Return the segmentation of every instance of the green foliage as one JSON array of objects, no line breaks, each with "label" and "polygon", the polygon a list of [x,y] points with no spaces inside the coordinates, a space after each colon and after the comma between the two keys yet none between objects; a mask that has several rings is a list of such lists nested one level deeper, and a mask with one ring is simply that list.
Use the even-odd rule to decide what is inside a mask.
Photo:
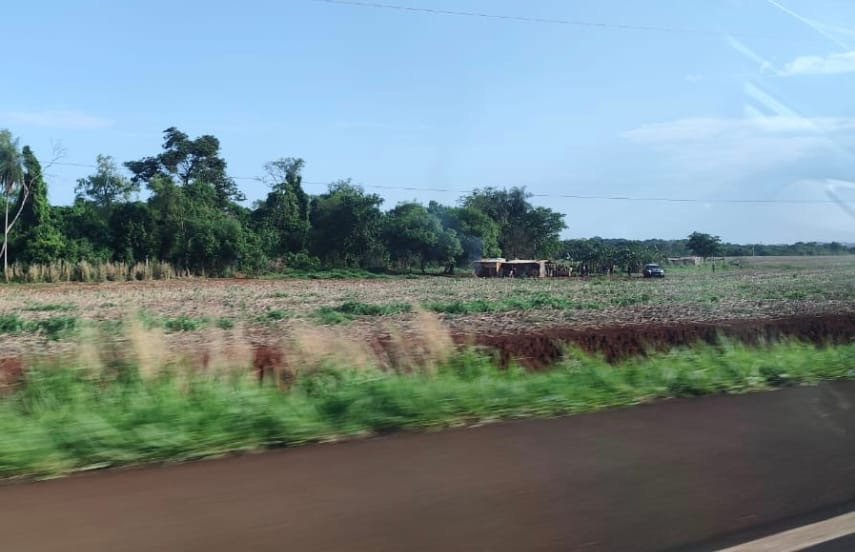
[{"label": "green foliage", "polygon": [[286,310],[278,308],[268,308],[267,310],[256,318],[257,321],[262,322],[277,322],[289,318],[290,314]]},{"label": "green foliage", "polygon": [[83,179],[78,180],[75,190],[78,199],[91,201],[97,207],[108,210],[113,204],[121,201],[128,202],[132,194],[139,191],[139,183],[131,181],[118,172],[118,168],[112,157],[99,154],[96,158],[97,169],[95,174]]},{"label": "green foliage", "polygon": [[227,209],[230,201],[241,201],[246,198],[237,187],[233,179],[228,176],[226,170],[227,163],[220,155],[220,144],[218,139],[211,135],[204,135],[192,140],[187,135],[173,126],[164,131],[163,152],[155,156],[124,163],[133,175],[131,179],[133,183],[143,182],[150,186],[153,181],[165,179],[170,180],[177,179],[181,186],[188,186],[192,183],[209,187],[213,194],[217,207],[221,209]]},{"label": "green foliage", "polygon": [[452,263],[462,250],[460,243],[452,232],[443,230],[439,219],[420,204],[411,202],[400,204],[386,214],[384,218],[381,236],[389,252],[391,260],[401,268],[408,269],[414,264],[424,271],[428,263],[438,261],[445,264]]},{"label": "green foliage", "polygon": [[[265,165],[271,190],[265,201],[258,202],[252,214],[253,223],[263,243],[264,250],[269,257],[274,258],[298,254],[303,255],[302,259],[309,259],[306,253],[311,226],[309,218],[310,199],[301,186],[302,178],[301,172],[305,164],[302,159],[284,158]],[[292,257],[286,261],[286,265],[298,268],[309,268]]]},{"label": "green foliage", "polygon": [[166,318],[163,322],[163,326],[167,331],[174,332],[188,332],[197,331],[206,327],[210,323],[209,319],[202,317],[193,317],[186,315],[179,315],[178,317],[170,318]]},{"label": "green foliage", "polygon": [[43,177],[41,166],[29,146],[24,146],[22,153],[24,169],[24,181],[26,188],[20,189],[15,212],[21,211],[17,224],[18,232],[10,251],[14,253],[16,261],[27,263],[49,263],[59,259],[64,248],[64,237],[55,223],[47,195],[47,186]]},{"label": "green foliage", "polygon": [[442,302],[432,302],[425,305],[428,309],[438,313],[455,314],[466,314],[492,312],[523,311],[537,309],[567,309],[575,307],[572,301],[546,292],[537,292],[528,294],[517,294],[495,301],[481,300]]},{"label": "green foliage", "polygon": [[319,323],[330,325],[338,324],[350,321],[354,319],[358,316],[378,316],[391,315],[409,312],[413,309],[409,303],[370,304],[354,301],[347,301],[336,307],[324,306],[316,310],[312,315]]},{"label": "green foliage", "polygon": [[446,207],[431,200],[428,208],[430,212],[439,218],[444,228],[448,231],[453,231],[458,239],[461,247],[456,259],[457,265],[463,265],[474,259],[486,257],[498,257],[502,254],[499,245],[499,237],[500,229],[497,223],[482,211],[474,207]]},{"label": "green foliage", "polygon": [[555,254],[560,247],[559,234],[566,226],[563,220],[564,215],[543,207],[533,207],[528,200],[531,196],[524,188],[515,187],[508,190],[490,188],[478,189],[462,199],[464,207],[478,210],[490,217],[499,227],[499,247],[506,258],[546,258]]},{"label": "green foliage", "polygon": [[[10,240],[6,251],[18,275],[29,274],[23,279],[57,281],[45,265],[87,263],[91,265],[168,263],[180,275],[217,276],[272,274],[318,278],[376,277],[358,269],[381,273],[442,266],[447,274],[483,256],[563,258],[592,274],[613,271],[638,272],[645,262],[657,262],[667,256],[685,256],[691,249],[703,255],[855,254],[855,247],[837,242],[828,244],[756,245],[721,244],[717,237],[696,233],[684,240],[613,240],[601,239],[558,241],[565,224],[563,214],[530,204],[531,195],[522,188],[481,188],[467,195],[454,207],[431,202],[427,207],[415,202],[402,203],[385,214],[381,211],[383,199],[345,180],[332,183],[326,193],[311,197],[302,187],[303,159],[287,157],[265,164],[269,194],[250,208],[240,203],[245,197],[229,174],[216,137],[207,134],[193,138],[173,126],[165,130],[159,153],[124,163],[132,177],[124,177],[111,157],[99,155],[94,173],[78,181],[73,205],[51,206],[48,202],[48,186],[33,150],[17,141],[7,129],[0,132],[0,201],[13,218],[20,206],[21,216],[3,237]],[[144,201],[130,201],[143,183],[150,192]],[[148,279],[147,270],[137,271],[132,279]]]},{"label": "green foliage", "polygon": [[645,263],[654,262],[659,262],[664,258],[662,254],[655,246],[642,242],[627,240],[605,240],[601,238],[566,240],[561,244],[560,256],[569,261],[575,266],[576,273],[583,273],[586,268],[589,274],[603,273],[613,270],[619,272],[639,272]]},{"label": "green foliage", "polygon": [[0,476],[39,476],[61,474],[77,469],[169,460],[184,460],[236,451],[294,445],[331,438],[402,429],[437,428],[494,419],[562,415],[641,403],[664,398],[719,393],[737,393],[855,376],[855,344],[818,348],[795,341],[756,348],[730,344],[682,349],[612,365],[573,350],[551,370],[527,373],[514,366],[500,370],[491,358],[468,349],[455,354],[430,373],[416,369],[404,374],[337,366],[313,367],[298,375],[296,385],[284,393],[237,375],[168,371],[144,379],[130,363],[99,373],[86,367],[48,366],[28,371],[23,386],[0,400]]},{"label": "green foliage", "polygon": [[365,193],[363,189],[345,180],[330,185],[328,192],[315,198],[312,204],[310,219],[313,231],[310,247],[312,254],[320,258],[328,265],[367,268],[376,265],[376,260],[385,258],[385,251],[378,239],[382,217],[379,207],[383,201],[379,195]]},{"label": "green foliage", "polygon": [[36,334],[51,340],[55,340],[63,338],[73,334],[80,328],[80,320],[75,316],[62,315],[34,320],[27,320],[21,319],[16,313],[4,313],[0,315],[0,334]]},{"label": "green foliage", "polygon": [[713,257],[719,255],[721,251],[721,240],[718,236],[697,232],[693,232],[688,238],[686,245],[688,249],[698,256],[705,258]]}]

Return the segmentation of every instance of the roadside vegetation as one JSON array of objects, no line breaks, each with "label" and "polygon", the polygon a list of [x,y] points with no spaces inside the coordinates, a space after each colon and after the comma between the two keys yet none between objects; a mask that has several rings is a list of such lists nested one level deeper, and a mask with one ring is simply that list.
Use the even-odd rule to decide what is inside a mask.
[{"label": "roadside vegetation", "polygon": [[303,363],[292,373],[287,386],[259,385],[245,365],[222,365],[200,372],[176,364],[153,366],[147,361],[98,362],[91,360],[38,366],[25,372],[24,381],[0,397],[0,477],[49,476],[76,470],[150,462],[183,460],[233,452],[360,436],[380,432],[454,426],[501,419],[568,414],[669,398],[721,393],[736,393],[855,377],[855,344],[819,348],[799,342],[784,342],[754,348],[728,343],[675,350],[613,364],[572,350],[552,369],[531,373],[513,365],[500,369],[490,355],[470,349],[432,355],[404,369],[389,370],[355,362],[325,360]]}]

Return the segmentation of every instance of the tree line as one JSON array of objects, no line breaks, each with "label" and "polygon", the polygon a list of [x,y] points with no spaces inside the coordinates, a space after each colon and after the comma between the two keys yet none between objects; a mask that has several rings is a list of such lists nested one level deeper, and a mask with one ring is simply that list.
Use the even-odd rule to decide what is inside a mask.
[{"label": "tree line", "polygon": [[[189,274],[223,275],[341,267],[374,270],[425,270],[431,265],[449,272],[479,257],[550,258],[588,264],[592,270],[605,266],[637,269],[642,263],[695,253],[691,236],[684,240],[626,240],[606,239],[560,240],[565,215],[545,207],[532,206],[525,188],[480,188],[462,197],[456,206],[403,202],[383,212],[383,199],[346,179],[331,183],[326,192],[312,196],[302,188],[303,159],[283,158],[265,164],[266,197],[246,207],[245,196],[230,176],[217,138],[209,134],[193,138],[173,127],[164,130],[162,148],[152,155],[123,163],[128,178],[110,156],[97,156],[95,173],[78,181],[72,205],[49,205],[44,170],[30,147],[21,147],[9,130],[0,130],[0,203],[4,218],[2,254],[7,275],[6,260],[23,265],[86,261],[91,263],[164,261]],[[714,255],[810,255],[854,253],[855,249],[838,243],[798,243],[790,245],[743,245],[723,243],[715,236],[702,235],[714,239]],[[147,191],[145,200],[134,199],[143,189]]]},{"label": "tree line", "polygon": [[[155,154],[123,163],[130,176],[124,176],[117,163],[109,156],[98,156],[94,173],[78,181],[72,205],[49,205],[44,173],[30,147],[21,147],[8,130],[0,132],[0,181],[3,211],[7,214],[3,252],[12,262],[25,265],[76,261],[137,263],[152,260],[163,261],[192,274],[225,275],[237,272],[256,273],[286,269],[306,270],[331,267],[361,268],[371,270],[424,270],[429,266],[440,266],[450,272],[476,258],[485,256],[552,257],[561,249],[560,232],[565,228],[564,215],[547,208],[533,206],[524,188],[474,190],[454,206],[405,202],[383,212],[383,199],[344,179],[330,184],[326,192],[312,196],[302,188],[303,159],[284,158],[265,164],[267,196],[248,207],[242,204],[246,198],[228,173],[218,139],[210,134],[192,138],[174,127],[164,130],[162,148]],[[147,191],[145,200],[133,199],[143,189]]]}]

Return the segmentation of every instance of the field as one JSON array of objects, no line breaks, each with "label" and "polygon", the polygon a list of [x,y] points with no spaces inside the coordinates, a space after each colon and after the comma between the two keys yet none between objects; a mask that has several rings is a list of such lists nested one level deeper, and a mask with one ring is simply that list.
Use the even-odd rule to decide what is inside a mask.
[{"label": "field", "polygon": [[664,280],[650,280],[622,275],[548,280],[427,277],[360,279],[203,280],[199,279],[88,284],[79,283],[11,285],[0,290],[0,359],[68,351],[76,347],[80,336],[119,344],[128,338],[127,327],[139,325],[170,350],[197,354],[213,341],[251,347],[280,347],[295,336],[308,333],[330,335],[361,342],[416,339],[425,329],[427,313],[435,315],[434,331],[448,332],[459,342],[469,338],[554,332],[561,328],[596,332],[602,328],[668,326],[741,320],[750,321],[855,314],[855,257],[779,258],[747,258],[739,268],[682,267],[671,269]]},{"label": "field", "polygon": [[123,283],[12,285],[2,288],[0,304],[0,477],[53,475],[79,469],[208,456],[227,452],[351,437],[399,429],[456,426],[498,419],[565,414],[679,396],[750,391],[855,376],[855,258],[819,258],[808,261],[784,259],[711,271],[709,267],[674,269],[663,281],[621,276],[545,280],[406,277],[368,279],[186,280]]}]

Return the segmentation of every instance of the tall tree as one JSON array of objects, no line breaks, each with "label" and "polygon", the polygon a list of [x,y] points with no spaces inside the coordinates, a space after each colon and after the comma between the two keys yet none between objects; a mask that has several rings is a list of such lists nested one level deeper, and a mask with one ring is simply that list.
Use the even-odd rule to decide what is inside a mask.
[{"label": "tall tree", "polygon": [[23,157],[19,150],[19,141],[13,137],[10,130],[0,130],[0,186],[2,186],[4,215],[4,232],[2,250],[4,265],[4,276],[8,283],[8,257],[9,235],[14,220],[10,223],[9,214],[13,198],[26,189],[24,178]]},{"label": "tall tree", "polygon": [[412,202],[400,204],[385,214],[381,236],[388,249],[392,261],[396,263],[402,268],[409,269],[414,262],[424,271],[428,262],[433,260],[434,255],[438,252],[437,248],[443,229],[438,218],[430,213],[425,207],[418,203]]},{"label": "tall tree", "polygon": [[705,258],[704,259],[718,255],[721,249],[721,239],[717,236],[699,232],[694,232],[688,237],[687,246],[695,255]]},{"label": "tall tree", "polygon": [[431,201],[428,207],[429,211],[439,218],[444,228],[455,233],[462,248],[455,261],[458,266],[483,257],[499,257],[501,253],[498,243],[500,229],[496,222],[491,219],[487,214],[474,207],[450,207]]},{"label": "tall tree", "polygon": [[271,256],[280,257],[288,253],[302,252],[307,249],[310,226],[310,199],[301,186],[302,180],[302,170],[305,164],[303,160],[298,158],[282,158],[264,165],[268,176],[265,180],[272,188],[265,200],[257,203],[253,216],[255,227],[265,243],[265,248]]},{"label": "tall tree", "polygon": [[188,135],[173,127],[164,130],[163,152],[155,156],[146,157],[141,160],[126,162],[125,166],[132,172],[132,182],[149,184],[157,176],[175,178],[183,186],[187,186],[194,182],[212,187],[218,208],[227,210],[230,201],[243,201],[246,197],[237,187],[233,179],[226,174],[226,162],[220,155],[220,141],[212,135],[204,135],[191,140]]},{"label": "tall tree", "polygon": [[95,174],[89,176],[84,179],[79,179],[75,190],[77,197],[91,201],[100,208],[107,210],[115,203],[119,201],[128,202],[134,192],[139,192],[139,181],[134,182],[121,175],[112,157],[99,154],[96,159],[97,168]]},{"label": "tall tree", "polygon": [[19,191],[18,203],[19,221],[21,228],[21,233],[18,239],[20,253],[18,257],[25,262],[48,263],[59,258],[64,246],[63,237],[53,219],[51,207],[48,200],[48,192],[41,165],[29,146],[23,146],[22,153],[24,172],[24,185]]},{"label": "tall tree", "polygon": [[533,207],[528,200],[531,196],[524,188],[515,187],[508,190],[491,188],[478,189],[462,199],[463,206],[477,209],[488,215],[500,227],[499,246],[507,258],[546,257],[555,253],[561,244],[558,240],[560,233],[566,226],[563,220],[564,215],[543,207]]},{"label": "tall tree", "polygon": [[378,236],[382,215],[379,208],[383,201],[379,195],[366,193],[361,187],[354,185],[347,179],[330,185],[327,192],[316,197],[312,204],[310,217],[312,228],[311,248],[313,254],[324,260],[328,264],[342,264],[346,266],[368,265],[370,257],[380,256]]}]

